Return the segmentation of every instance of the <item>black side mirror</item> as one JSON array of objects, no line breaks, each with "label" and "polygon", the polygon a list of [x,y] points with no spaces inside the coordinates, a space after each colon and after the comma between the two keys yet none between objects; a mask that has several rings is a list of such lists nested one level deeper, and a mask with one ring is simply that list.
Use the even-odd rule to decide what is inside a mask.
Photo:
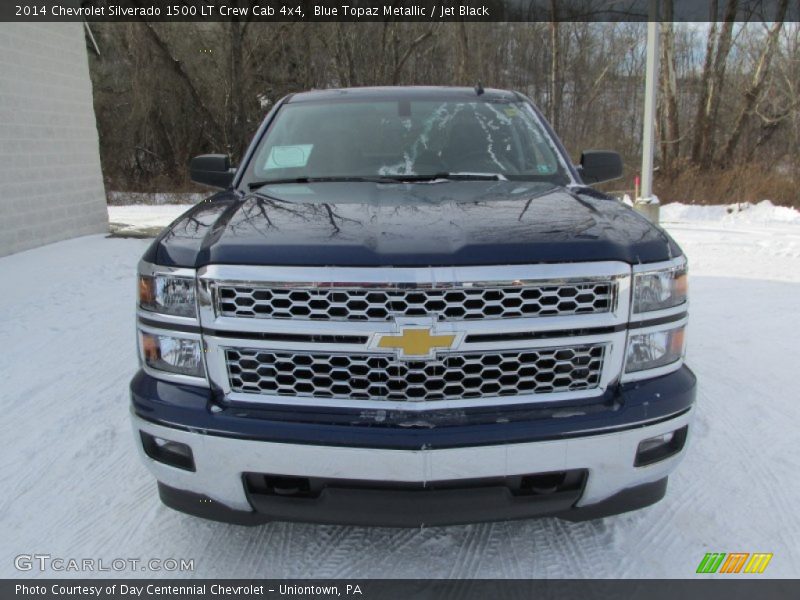
[{"label": "black side mirror", "polygon": [[623,174],[623,165],[621,157],[618,153],[610,151],[598,150],[587,150],[582,153],[581,158],[579,171],[583,180],[586,184],[593,184],[620,178]]},{"label": "black side mirror", "polygon": [[226,189],[230,187],[236,171],[235,168],[231,168],[229,156],[220,154],[209,154],[193,157],[190,163],[190,179],[194,182],[207,185],[218,188]]}]

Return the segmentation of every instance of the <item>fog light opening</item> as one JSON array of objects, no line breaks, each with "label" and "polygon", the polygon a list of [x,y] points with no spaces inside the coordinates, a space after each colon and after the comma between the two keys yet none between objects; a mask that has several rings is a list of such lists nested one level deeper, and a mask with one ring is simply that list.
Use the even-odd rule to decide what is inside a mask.
[{"label": "fog light opening", "polygon": [[684,447],[688,431],[688,424],[682,428],[643,440],[639,444],[634,463],[634,467],[639,467],[649,465],[666,459],[680,452]]},{"label": "fog light opening", "polygon": [[169,440],[151,435],[141,430],[140,432],[143,448],[147,456],[156,461],[174,467],[190,471],[195,471],[195,465],[191,448],[186,444]]},{"label": "fog light opening", "polygon": [[566,476],[566,472],[557,472],[523,477],[521,481],[520,490],[526,493],[540,495],[548,495],[557,492],[565,482]]}]

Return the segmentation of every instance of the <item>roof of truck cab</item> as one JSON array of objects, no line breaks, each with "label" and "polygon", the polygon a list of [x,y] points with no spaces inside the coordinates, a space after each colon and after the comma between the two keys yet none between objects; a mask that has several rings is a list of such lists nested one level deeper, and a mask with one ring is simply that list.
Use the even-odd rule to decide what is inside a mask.
[{"label": "roof of truck cab", "polygon": [[479,95],[474,87],[420,86],[388,86],[386,87],[362,87],[315,90],[293,94],[286,101],[290,103],[318,102],[320,101],[329,102],[359,100],[442,100],[467,101],[481,100],[492,102],[502,102],[517,101],[521,99],[518,93],[506,90],[487,88]]}]

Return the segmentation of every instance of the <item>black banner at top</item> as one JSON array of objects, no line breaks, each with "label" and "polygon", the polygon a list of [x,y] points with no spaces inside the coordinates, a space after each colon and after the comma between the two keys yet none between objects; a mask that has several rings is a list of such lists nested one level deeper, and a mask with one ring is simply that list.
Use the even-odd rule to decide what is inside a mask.
[{"label": "black banner at top", "polygon": [[0,4],[0,21],[14,22],[93,21],[191,21],[318,22],[333,21],[366,22],[405,21],[533,22],[538,21],[607,22],[668,20],[679,22],[738,21],[773,21],[784,11],[784,21],[800,21],[800,0],[3,0]]}]

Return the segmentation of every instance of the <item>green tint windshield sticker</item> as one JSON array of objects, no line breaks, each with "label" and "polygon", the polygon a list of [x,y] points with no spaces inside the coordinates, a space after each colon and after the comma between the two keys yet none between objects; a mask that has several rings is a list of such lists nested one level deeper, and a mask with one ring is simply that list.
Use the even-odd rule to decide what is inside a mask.
[{"label": "green tint windshield sticker", "polygon": [[315,193],[310,186],[289,184],[290,185],[283,185],[271,187],[267,187],[266,190],[268,193],[280,196],[281,195],[315,195]]},{"label": "green tint windshield sticker", "polygon": [[296,145],[274,146],[271,150],[264,165],[264,170],[277,169],[296,168],[306,166],[313,147],[311,143],[310,144]]}]

